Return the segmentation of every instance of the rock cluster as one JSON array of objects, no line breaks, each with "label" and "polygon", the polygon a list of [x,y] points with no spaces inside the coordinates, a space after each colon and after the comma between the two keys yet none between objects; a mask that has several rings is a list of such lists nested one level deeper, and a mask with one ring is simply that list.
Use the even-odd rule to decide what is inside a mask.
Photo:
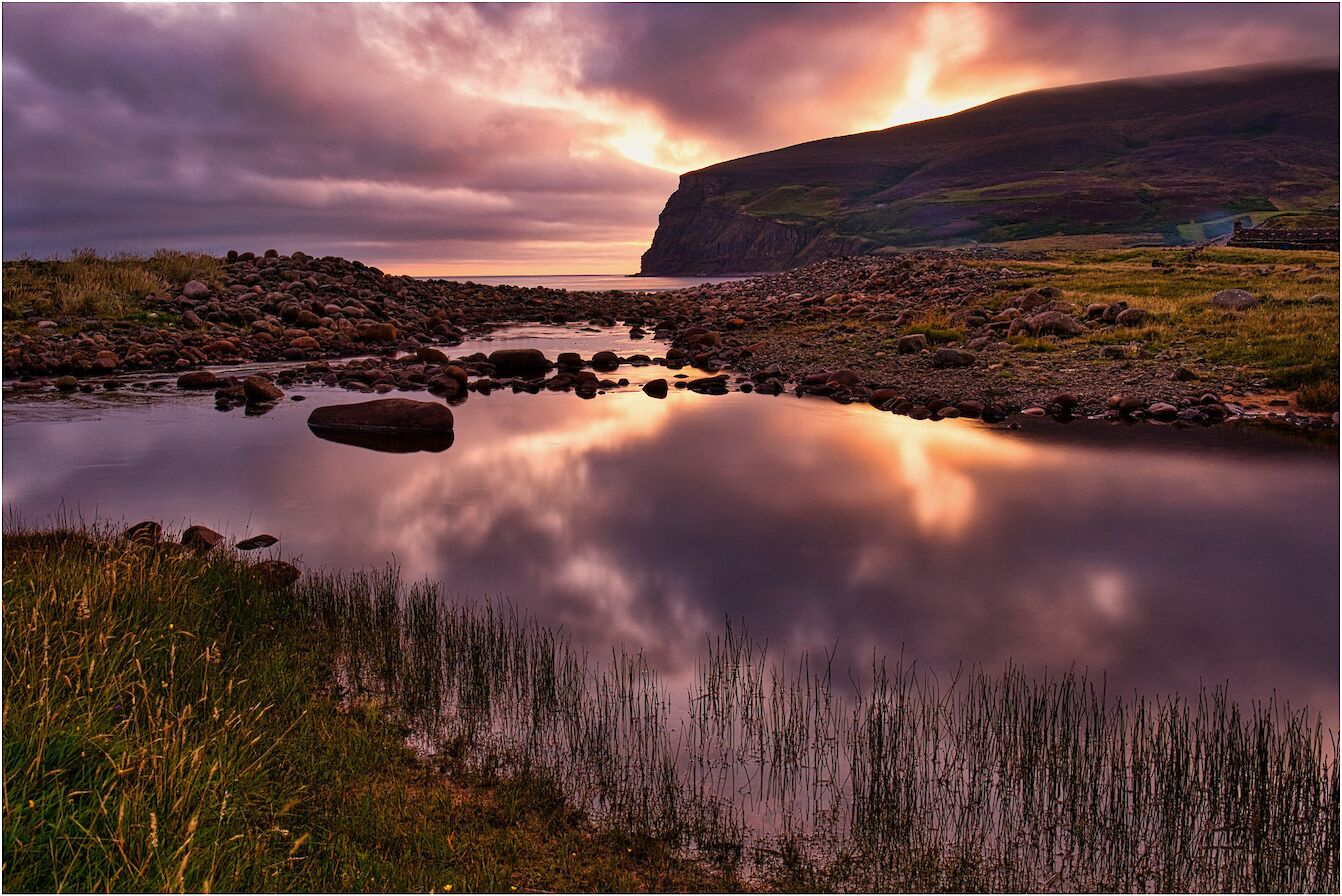
[{"label": "rock cluster", "polygon": [[[206,526],[192,525],[183,531],[178,542],[163,541],[163,528],[157,521],[146,520],[127,527],[120,536],[127,541],[151,547],[157,550],[199,555],[225,549],[226,540],[224,535]],[[292,564],[276,558],[250,564],[250,569],[265,586],[275,589],[288,588],[300,578],[301,572]],[[234,547],[239,551],[251,551],[277,544],[279,540],[270,534],[260,534],[237,542]]]},{"label": "rock cluster", "polygon": [[[196,281],[146,302],[161,318],[160,324],[90,322],[77,336],[68,336],[72,321],[6,335],[5,371],[22,379],[11,388],[92,392],[95,382],[114,389],[118,370],[174,371],[181,389],[211,391],[221,410],[245,406],[249,414],[265,413],[295,384],[320,384],[373,394],[426,391],[451,403],[496,389],[570,391],[587,398],[628,383],[616,374],[622,365],[696,369],[700,377],[676,377],[675,388],[715,395],[733,389],[776,395],[788,390],[846,401],[869,401],[867,392],[891,392],[880,406],[920,408],[932,417],[1035,410],[1048,414],[1058,393],[1077,398],[1068,413],[1104,414],[1115,391],[1143,398],[1143,414],[1156,402],[1175,408],[1174,419],[1215,420],[1202,395],[1233,390],[1228,380],[1192,368],[1178,355],[1151,357],[1141,341],[1151,313],[1122,301],[1078,307],[1053,286],[1010,292],[1023,278],[1009,267],[1013,256],[998,250],[988,254],[933,251],[833,259],[785,273],[651,294],[620,291],[597,293],[487,286],[391,276],[360,263],[330,257],[230,254],[219,283]],[[450,347],[505,322],[584,323],[628,327],[632,338],[650,335],[671,346],[663,354],[598,352],[588,359],[566,352],[552,359],[533,349],[508,349],[453,358]],[[288,363],[276,373],[234,377],[197,367],[256,361]],[[1208,301],[1233,310],[1256,298],[1242,290],[1227,290]],[[1066,348],[1067,364],[1019,348]],[[669,394],[671,382],[644,387],[649,396]],[[1085,334],[1103,334],[1103,341],[1078,340]],[[1258,388],[1258,383],[1235,383],[1236,389]],[[1163,407],[1152,418],[1170,417]]]}]

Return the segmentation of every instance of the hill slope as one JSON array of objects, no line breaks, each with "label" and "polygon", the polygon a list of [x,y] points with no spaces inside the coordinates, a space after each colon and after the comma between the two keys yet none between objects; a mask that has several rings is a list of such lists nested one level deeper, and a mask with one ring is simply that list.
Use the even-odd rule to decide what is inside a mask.
[{"label": "hill slope", "polygon": [[659,275],[770,271],[837,256],[894,247],[999,242],[1063,235],[1116,234],[1174,245],[1229,232],[1231,216],[1282,209],[1320,209],[1338,204],[1338,69],[1297,66],[1242,68],[1072,86],[1015,95],[950,116],[876,131],[815,141],[717,164],[685,175],[663,211],[651,247],[643,256],[642,273]]}]

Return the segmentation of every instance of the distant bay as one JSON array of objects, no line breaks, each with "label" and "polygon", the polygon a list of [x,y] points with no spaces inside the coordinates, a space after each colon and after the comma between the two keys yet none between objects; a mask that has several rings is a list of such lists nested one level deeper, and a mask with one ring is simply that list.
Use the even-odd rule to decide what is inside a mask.
[{"label": "distant bay", "polygon": [[539,287],[577,291],[603,291],[616,290],[646,292],[658,292],[749,278],[737,276],[694,277],[690,276],[631,276],[616,274],[553,274],[547,275],[440,276],[415,278],[426,280],[444,280],[456,282],[470,282],[494,286],[507,285],[527,287]]}]

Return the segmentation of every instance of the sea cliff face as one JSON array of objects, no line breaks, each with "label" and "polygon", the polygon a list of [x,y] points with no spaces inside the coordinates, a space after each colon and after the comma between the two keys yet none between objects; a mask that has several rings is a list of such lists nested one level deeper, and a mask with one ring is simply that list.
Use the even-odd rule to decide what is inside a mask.
[{"label": "sea cliff face", "polygon": [[645,274],[668,275],[703,275],[774,272],[833,257],[861,254],[869,241],[826,233],[824,222],[792,223],[746,213],[732,204],[729,195],[735,187],[729,177],[696,172],[683,175],[659,218],[659,225],[649,248],[642,257],[641,271]]},{"label": "sea cliff face", "polygon": [[1074,86],[1019,94],[949,116],[882,130],[825,139],[739,158],[685,174],[665,207],[640,271],[650,276],[774,272],[840,256],[903,248],[1032,242],[1066,247],[1070,238],[1110,240],[1104,245],[1181,245],[1228,236],[1236,219],[1259,221],[1281,212],[1325,212],[1335,219],[1338,199],[1338,69],[1297,66],[1244,68]]}]

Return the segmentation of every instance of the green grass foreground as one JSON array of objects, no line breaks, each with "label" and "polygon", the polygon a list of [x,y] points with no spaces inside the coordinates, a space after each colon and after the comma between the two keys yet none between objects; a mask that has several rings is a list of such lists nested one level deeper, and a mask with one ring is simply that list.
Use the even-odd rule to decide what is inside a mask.
[{"label": "green grass foreground", "polygon": [[136,545],[66,533],[17,533],[4,536],[4,878],[6,891],[198,891],[701,890],[725,886],[650,842],[599,832],[540,776],[496,775],[423,763],[405,746],[401,724],[374,700],[345,698],[330,678],[336,663],[334,640],[296,608],[289,592],[266,588],[236,555],[218,552],[203,558],[165,546]]},{"label": "green grass foreground", "polygon": [[1221,686],[1184,695],[1119,695],[1075,672],[1036,678],[1017,667],[961,669],[949,677],[883,658],[838,691],[831,664],[779,657],[733,625],[705,644],[680,700],[637,651],[594,658],[514,606],[447,601],[431,583],[405,584],[395,572],[308,574],[294,587],[268,586],[240,554],[221,547],[202,557],[174,544],[136,545],[103,533],[14,532],[4,537],[4,874],[9,891],[256,891],[635,890],[1337,892],[1339,830],[1338,738],[1315,713],[1272,700],[1240,708]]},{"label": "green grass foreground", "polygon": [[4,262],[3,315],[7,322],[29,314],[83,316],[106,320],[136,319],[144,315],[145,296],[177,288],[194,279],[215,285],[223,272],[224,260],[204,253],[160,250],[150,255],[119,254],[108,257],[99,256],[92,248],[73,251],[66,259],[23,259]]},{"label": "green grass foreground", "polygon": [[[1023,288],[1051,286],[1061,289],[1063,298],[1083,309],[1089,304],[1123,301],[1151,313],[1147,323],[1134,329],[1095,331],[1065,343],[1069,347],[1141,339],[1150,355],[1175,349],[1186,354],[1195,365],[1201,362],[1240,366],[1266,378],[1274,388],[1296,392],[1302,409],[1327,412],[1338,409],[1339,270],[1337,253],[1212,247],[1198,250],[1138,249],[1103,251],[1048,250],[1043,261],[1012,261],[1009,266],[1023,276],[988,304],[1004,305]],[[1266,299],[1261,306],[1240,313],[1210,307],[1209,298],[1220,290],[1242,288]],[[978,262],[979,266],[1001,266],[996,261]]]}]

